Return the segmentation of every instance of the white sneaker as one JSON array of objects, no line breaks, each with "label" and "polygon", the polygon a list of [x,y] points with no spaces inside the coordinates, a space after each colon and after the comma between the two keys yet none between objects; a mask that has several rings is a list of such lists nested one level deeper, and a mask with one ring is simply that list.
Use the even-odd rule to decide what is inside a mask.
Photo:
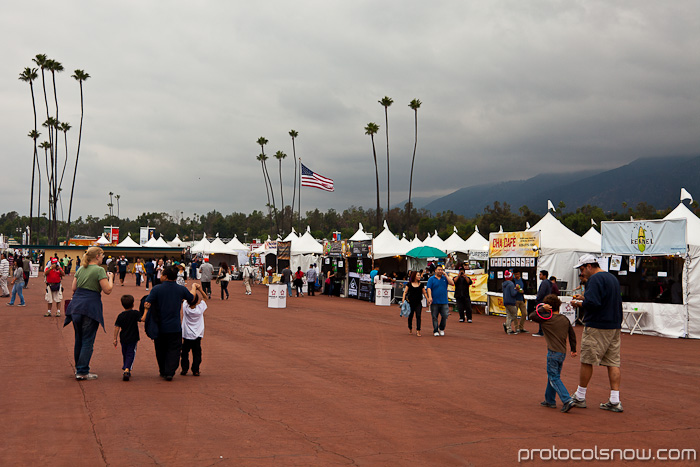
[{"label": "white sneaker", "polygon": [[439,336],[441,335],[437,332],[434,332],[434,336]]},{"label": "white sneaker", "polygon": [[445,335],[445,331],[444,330],[440,330],[439,333],[440,336],[444,336]]}]

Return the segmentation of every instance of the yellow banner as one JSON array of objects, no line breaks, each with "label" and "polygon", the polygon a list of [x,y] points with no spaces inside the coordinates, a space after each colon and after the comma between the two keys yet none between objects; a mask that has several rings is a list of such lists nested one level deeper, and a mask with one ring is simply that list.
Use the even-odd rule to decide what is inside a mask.
[{"label": "yellow banner", "polygon": [[[466,274],[472,281],[469,292],[470,292],[470,299],[472,303],[476,302],[487,303],[487,284],[488,274]],[[448,301],[454,301],[454,286],[448,286]],[[454,281],[458,277],[458,273],[454,272],[446,272]]]},{"label": "yellow banner", "polygon": [[489,240],[489,257],[538,257],[540,246],[540,231],[531,232],[523,231],[521,232],[514,232],[490,233]]}]

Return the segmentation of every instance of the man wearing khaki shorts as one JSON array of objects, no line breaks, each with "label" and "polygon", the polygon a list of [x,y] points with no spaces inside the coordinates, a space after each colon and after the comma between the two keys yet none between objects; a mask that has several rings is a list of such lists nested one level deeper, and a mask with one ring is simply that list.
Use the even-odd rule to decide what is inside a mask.
[{"label": "man wearing khaki shorts", "polygon": [[54,303],[56,306],[56,317],[60,317],[61,311],[61,303],[63,299],[61,280],[65,274],[64,270],[59,263],[58,258],[51,258],[50,262],[45,269],[44,273],[46,285],[46,293],[45,298],[48,304],[48,312],[43,316],[50,317]]},{"label": "man wearing khaki shorts", "polygon": [[575,307],[582,307],[584,312],[583,319],[585,326],[582,335],[580,358],[580,379],[578,388],[573,397],[575,407],[585,408],[587,386],[592,376],[594,364],[607,367],[610,389],[610,397],[608,401],[600,404],[600,408],[614,412],[623,412],[619,395],[621,374],[620,367],[620,335],[623,316],[619,282],[615,276],[601,269],[594,255],[586,254],[579,258],[579,263],[575,266],[587,281],[585,295],[575,294],[571,303]]}]

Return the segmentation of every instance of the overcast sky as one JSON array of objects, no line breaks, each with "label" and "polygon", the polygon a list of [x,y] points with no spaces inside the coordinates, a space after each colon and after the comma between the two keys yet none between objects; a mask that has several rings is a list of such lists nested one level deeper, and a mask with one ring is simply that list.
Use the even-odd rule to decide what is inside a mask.
[{"label": "overcast sky", "polygon": [[[407,104],[416,97],[424,103],[418,113],[418,144],[414,177],[414,196],[442,195],[469,185],[526,178],[540,173],[620,166],[642,156],[700,154],[700,2],[679,0],[581,1],[299,1],[231,2],[227,1],[109,2],[33,0],[5,2],[0,17],[0,101],[2,105],[0,211],[28,214],[33,145],[27,134],[34,127],[29,85],[17,79],[38,52],[61,62],[66,71],[58,75],[59,119],[70,123],[68,173],[72,173],[80,116],[79,88],[72,70],[83,69],[92,76],[84,84],[85,116],[74,206],[75,215],[105,215],[110,191],[121,195],[120,214],[132,218],[144,212],[195,213],[264,210],[266,198],[256,141],[261,135],[268,139],[267,155],[281,150],[289,156],[282,164],[286,203],[291,202],[293,170],[290,129],[298,130],[297,154],[309,168],[335,180],[334,194],[304,187],[301,210],[375,206],[375,181],[370,138],[363,133],[368,121],[381,126],[376,138],[382,208],[386,206],[386,149],[384,111],[378,100],[387,95],[395,100],[389,111],[389,128],[392,204],[407,199],[415,116]],[[277,160],[267,162],[279,205],[279,178]],[[46,116],[39,79],[35,87],[40,123]],[[67,213],[71,179],[64,180],[64,217]]]}]

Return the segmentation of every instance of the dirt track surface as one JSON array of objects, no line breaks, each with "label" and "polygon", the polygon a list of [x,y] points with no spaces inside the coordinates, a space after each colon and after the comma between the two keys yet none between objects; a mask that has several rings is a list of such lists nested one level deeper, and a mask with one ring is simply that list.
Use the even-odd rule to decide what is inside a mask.
[{"label": "dirt track surface", "polygon": [[[142,332],[131,381],[121,381],[121,351],[112,345],[113,322],[120,311],[119,297],[127,292],[138,299],[147,292],[128,276],[125,287],[116,286],[112,295],[103,298],[107,333],[98,331],[90,370],[100,375],[97,381],[75,382],[72,353],[74,335],[72,326],[62,327],[63,318],[46,318],[41,279],[32,279],[25,293],[27,308],[1,306],[0,351],[2,368],[0,414],[1,425],[0,465],[57,465],[86,466],[157,465],[180,466],[236,465],[387,465],[516,465],[520,448],[619,448],[623,449],[700,448],[700,341],[622,334],[622,399],[624,414],[601,411],[597,406],[609,397],[606,371],[597,367],[587,393],[588,409],[574,409],[568,414],[541,407],[546,381],[546,346],[543,338],[504,334],[500,318],[476,315],[472,324],[459,323],[456,314],[450,316],[445,337],[432,337],[430,313],[423,313],[423,337],[409,336],[405,319],[399,317],[398,307],[379,307],[356,300],[318,296],[287,299],[287,309],[267,309],[266,287],[255,285],[252,296],[245,296],[242,282],[231,282],[229,301],[219,301],[217,284],[206,314],[201,377],[176,375],[171,383],[159,378],[152,342]],[[578,359],[566,358],[562,378],[571,393],[578,383]],[[69,291],[72,276],[63,283]]]}]

